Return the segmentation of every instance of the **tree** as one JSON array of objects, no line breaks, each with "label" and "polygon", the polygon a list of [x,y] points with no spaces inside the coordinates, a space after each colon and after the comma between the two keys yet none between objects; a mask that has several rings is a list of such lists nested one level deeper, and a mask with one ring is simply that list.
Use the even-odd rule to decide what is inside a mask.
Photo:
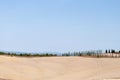
[{"label": "tree", "polygon": [[111,50],[111,53],[115,53],[115,50]]},{"label": "tree", "polygon": [[120,51],[119,52],[120,54]]},{"label": "tree", "polygon": [[105,52],[108,53],[107,49]]}]

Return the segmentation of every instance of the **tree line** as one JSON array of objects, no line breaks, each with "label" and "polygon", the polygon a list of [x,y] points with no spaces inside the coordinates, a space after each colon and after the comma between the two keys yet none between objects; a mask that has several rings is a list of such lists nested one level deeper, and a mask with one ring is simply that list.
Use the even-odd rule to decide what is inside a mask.
[{"label": "tree line", "polygon": [[28,53],[18,53],[20,54],[16,53],[12,53],[8,52],[9,53],[5,52],[0,52],[0,55],[5,55],[14,56],[27,57],[40,57],[49,56],[47,57],[52,56],[57,56],[57,54],[47,53],[41,53],[43,54],[35,53],[36,54]]},{"label": "tree line", "polygon": [[70,52],[58,54],[56,53],[57,54],[53,53],[33,53],[35,54],[31,53],[18,53],[4,52],[0,52],[0,55],[5,55],[14,56],[27,57],[45,57],[49,56],[47,57],[54,56],[90,56],[102,53],[102,52],[103,51],[99,50],[94,51],[96,50],[92,51],[83,51],[79,52],[81,51],[77,52]]},{"label": "tree line", "polygon": [[120,49],[119,51],[117,51],[113,49],[109,50],[111,49],[107,50],[106,49],[105,53],[120,53]]},{"label": "tree line", "polygon": [[87,51],[83,51],[79,52],[81,51],[75,52],[70,52],[58,54],[56,53],[33,53],[35,54],[31,53],[18,53],[4,52],[0,52],[0,55],[6,55],[13,56],[26,57],[46,57],[59,56],[76,56],[89,57],[95,57],[99,58],[104,57],[120,57],[120,51],[116,51],[112,49],[110,50],[105,50],[104,52],[101,50],[97,50]]}]

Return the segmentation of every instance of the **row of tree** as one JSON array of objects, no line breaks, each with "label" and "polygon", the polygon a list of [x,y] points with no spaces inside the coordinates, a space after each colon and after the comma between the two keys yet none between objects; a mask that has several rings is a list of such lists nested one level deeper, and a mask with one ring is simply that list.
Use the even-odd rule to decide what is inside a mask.
[{"label": "row of tree", "polygon": [[119,51],[116,51],[113,49],[109,50],[106,50],[105,53],[120,53],[120,49]]},{"label": "row of tree", "polygon": [[[57,54],[51,53],[41,53],[43,54],[39,53],[34,54],[32,53],[16,53],[4,52],[0,52],[0,55],[5,55],[14,56],[27,57],[45,57],[58,56],[82,56],[95,57],[113,57],[117,56],[118,57],[119,56],[120,58],[120,54],[113,54],[116,53],[120,53],[120,51],[118,52],[112,49],[111,50],[107,50],[106,49],[105,53],[103,53],[102,50],[98,50],[88,51],[74,52],[63,53],[59,54],[55,53]],[[104,54],[107,53],[109,54]]]},{"label": "row of tree", "polygon": [[0,55],[4,55],[15,56],[28,57],[44,57],[44,56],[48,57],[53,56],[57,56],[57,54],[45,53],[41,54],[35,53],[37,54],[27,53],[19,53],[21,54],[15,53],[10,53],[4,52],[0,52]]},{"label": "row of tree", "polygon": [[39,57],[52,56],[90,56],[102,53],[102,52],[103,51],[99,50],[94,51],[96,50],[92,51],[88,51],[76,52],[71,52],[59,54],[47,53],[41,53],[43,54],[39,53],[34,54],[30,53],[16,53],[4,52],[0,52],[0,55],[6,55],[15,56],[28,57]]},{"label": "row of tree", "polygon": [[62,56],[95,56],[99,54],[102,54],[102,50],[93,50],[91,51],[85,51],[79,52],[75,52],[69,53],[71,52],[65,53],[63,53]]}]

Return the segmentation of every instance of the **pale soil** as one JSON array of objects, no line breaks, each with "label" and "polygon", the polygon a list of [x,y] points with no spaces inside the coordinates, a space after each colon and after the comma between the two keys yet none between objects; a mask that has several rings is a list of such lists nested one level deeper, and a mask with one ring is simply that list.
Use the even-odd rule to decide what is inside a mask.
[{"label": "pale soil", "polygon": [[76,57],[48,57],[30,58],[24,58],[16,57],[0,56],[0,79],[2,80],[6,79],[4,80],[120,80],[120,58],[94,58]]}]

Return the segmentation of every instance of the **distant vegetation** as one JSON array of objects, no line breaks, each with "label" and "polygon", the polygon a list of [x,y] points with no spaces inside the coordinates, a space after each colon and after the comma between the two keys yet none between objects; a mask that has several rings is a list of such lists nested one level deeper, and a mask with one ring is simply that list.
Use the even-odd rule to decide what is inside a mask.
[{"label": "distant vegetation", "polygon": [[0,55],[5,55],[14,56],[27,57],[40,57],[49,56],[47,57],[52,56],[57,56],[57,54],[52,54],[46,53],[40,54],[36,53],[38,54],[26,53],[18,53],[20,54],[16,53],[12,53],[8,52],[9,53],[5,52],[0,52]]},{"label": "distant vegetation", "polygon": [[120,57],[120,51],[116,51],[112,49],[113,50],[107,50],[104,52],[102,52],[102,50],[86,51],[78,52],[71,52],[58,54],[48,53],[41,53],[43,54],[39,53],[34,54],[32,53],[16,53],[4,52],[0,52],[0,55],[5,55],[14,56],[27,57],[46,57],[59,56],[77,56],[90,57],[100,58],[105,57]]}]

